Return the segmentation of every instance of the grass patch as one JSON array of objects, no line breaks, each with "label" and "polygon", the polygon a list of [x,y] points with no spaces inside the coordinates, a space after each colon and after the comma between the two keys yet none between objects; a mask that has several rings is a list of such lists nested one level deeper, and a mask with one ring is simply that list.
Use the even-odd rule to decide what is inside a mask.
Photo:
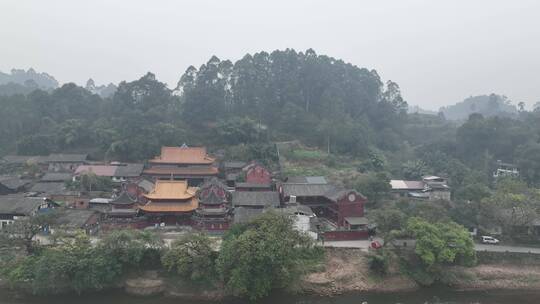
[{"label": "grass patch", "polygon": [[286,153],[285,157],[290,160],[297,161],[321,161],[327,158],[328,156],[329,155],[319,150],[296,149],[295,149]]}]

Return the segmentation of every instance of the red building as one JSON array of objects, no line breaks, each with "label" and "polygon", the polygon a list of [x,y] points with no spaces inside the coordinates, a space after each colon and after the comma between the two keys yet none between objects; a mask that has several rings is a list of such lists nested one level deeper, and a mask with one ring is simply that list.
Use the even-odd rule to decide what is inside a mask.
[{"label": "red building", "polygon": [[196,211],[193,217],[193,221],[196,228],[209,231],[223,231],[229,228],[232,220],[231,195],[226,189],[226,185],[222,183],[216,178],[212,178],[198,189],[197,196],[199,202],[199,206]]},{"label": "red building", "polygon": [[253,162],[242,169],[245,173],[245,182],[235,182],[235,191],[269,191],[274,190],[272,182],[272,176],[270,171],[260,164]]},{"label": "red building", "polygon": [[291,182],[284,183],[278,188],[283,201],[293,205],[297,203],[310,207],[313,211],[321,220],[320,228],[327,240],[338,240],[367,238],[368,234],[368,222],[364,215],[364,206],[367,200],[363,195],[353,190],[341,189],[329,184],[322,178],[311,177],[304,180],[293,179]]},{"label": "red building", "polygon": [[268,169],[267,169],[263,166],[262,165],[255,162],[254,162],[244,168],[244,170],[246,173],[246,183],[255,184],[259,184],[264,185],[271,184],[272,179],[271,174]]}]

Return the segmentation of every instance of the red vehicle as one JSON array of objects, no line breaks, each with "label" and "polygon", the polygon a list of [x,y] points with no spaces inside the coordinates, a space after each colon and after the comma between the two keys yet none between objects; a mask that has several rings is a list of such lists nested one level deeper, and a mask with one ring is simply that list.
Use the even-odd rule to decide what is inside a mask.
[{"label": "red vehicle", "polygon": [[372,241],[371,244],[371,248],[376,249],[382,248],[382,246],[380,242],[378,241]]}]

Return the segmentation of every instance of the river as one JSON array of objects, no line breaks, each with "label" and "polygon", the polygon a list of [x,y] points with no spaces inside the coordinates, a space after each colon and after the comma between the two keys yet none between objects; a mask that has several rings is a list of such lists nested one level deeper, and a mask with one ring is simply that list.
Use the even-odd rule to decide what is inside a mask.
[{"label": "river", "polygon": [[[376,294],[354,294],[331,297],[296,296],[277,294],[258,302],[262,304],[360,304],[364,303],[373,304],[470,304],[535,304],[540,303],[540,292],[501,291],[489,292],[458,292],[445,289],[425,289],[420,291],[404,293]],[[163,297],[134,297],[130,296],[118,291],[79,296],[74,295],[66,296],[15,298],[5,292],[0,292],[0,304],[181,304],[202,304],[214,302],[199,302]],[[231,299],[218,304],[248,304],[249,301]]]}]

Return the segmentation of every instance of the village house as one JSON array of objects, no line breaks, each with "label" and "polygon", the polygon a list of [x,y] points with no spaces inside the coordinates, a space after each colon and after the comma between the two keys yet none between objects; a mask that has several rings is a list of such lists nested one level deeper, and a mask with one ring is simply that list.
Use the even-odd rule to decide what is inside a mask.
[{"label": "village house", "polygon": [[0,195],[14,194],[27,191],[29,186],[31,182],[30,180],[22,179],[16,176],[0,176]]},{"label": "village house", "polygon": [[252,192],[246,191],[237,191],[232,194],[232,203],[234,207],[234,223],[244,223],[248,222],[266,210],[271,210],[280,207],[280,202],[279,193],[274,191],[256,191]]},{"label": "village house", "polygon": [[246,166],[246,163],[241,161],[222,161],[220,167],[220,171],[222,172],[222,176],[225,180],[228,187],[234,189],[235,185],[235,184],[238,179],[243,173],[242,169]]},{"label": "village house", "polygon": [[135,199],[135,202],[138,203],[144,204],[148,201],[144,195],[147,194],[153,190],[155,186],[153,182],[150,181],[145,178],[139,178],[134,180],[123,183],[121,187],[121,192],[127,192],[130,198]]},{"label": "village house", "polygon": [[12,195],[0,196],[0,228],[3,228],[21,218],[29,216],[33,216],[41,212],[45,212],[57,206],[57,204],[50,200],[45,198],[30,197],[26,197],[17,193],[16,195]]},{"label": "village house", "polygon": [[149,193],[145,195],[148,201],[146,204],[139,207],[141,212],[148,217],[149,222],[153,224],[178,225],[191,225],[191,220],[193,215],[199,204],[196,195],[198,188],[189,186],[187,181],[183,180],[156,180],[154,189]]},{"label": "village house", "polygon": [[209,178],[218,176],[218,169],[215,165],[215,158],[211,157],[207,154],[206,148],[202,147],[189,147],[185,145],[179,147],[162,147],[160,155],[148,161],[148,167],[143,171],[143,175],[156,179],[164,179],[187,180],[190,186],[197,186]]},{"label": "village house", "polygon": [[78,191],[71,191],[66,188],[66,182],[70,181],[72,177],[71,173],[47,172],[40,180],[29,189],[30,195],[35,196],[41,196],[46,197],[55,201],[63,201],[72,200],[73,197],[77,197],[79,195]]},{"label": "village house", "polygon": [[274,190],[272,182],[272,175],[270,171],[262,165],[256,162],[252,162],[252,163],[243,168],[245,176],[245,182],[235,182],[235,191],[269,191]]},{"label": "village house", "polygon": [[449,187],[445,178],[434,176],[426,176],[420,181],[396,180],[390,180],[391,192],[397,197],[407,197],[415,199],[432,201],[441,200],[445,200],[449,201],[451,198],[451,192]]},{"label": "village house", "polygon": [[510,163],[506,163],[501,161],[502,160],[497,160],[496,168],[494,174],[493,172],[493,177],[496,179],[500,177],[519,177],[519,170],[518,166]]},{"label": "village house", "polygon": [[317,217],[313,211],[308,206],[297,204],[288,204],[287,207],[280,208],[275,210],[280,213],[288,216],[293,219],[293,227],[297,230],[305,233],[315,240],[319,239],[318,238],[318,233],[320,225],[319,221]]},{"label": "village house", "polygon": [[44,157],[45,156],[34,156],[14,155],[7,155],[3,156],[0,163],[5,164],[17,164],[21,165],[29,163],[40,163]]},{"label": "village house", "polygon": [[89,173],[93,173],[97,176],[110,178],[115,183],[120,183],[125,182],[139,178],[141,176],[144,166],[143,164],[112,163],[108,165],[82,165],[77,168],[74,175],[75,179],[79,178],[81,174]]},{"label": "village house", "polygon": [[300,204],[310,207],[319,219],[320,223],[319,228],[324,234],[325,239],[330,240],[339,240],[367,238],[368,234],[368,222],[364,215],[364,206],[367,200],[363,195],[353,190],[341,189],[333,185],[327,183],[323,177],[295,177],[290,179],[280,185],[279,191],[283,202],[289,205]]},{"label": "village house", "polygon": [[52,172],[73,172],[80,166],[87,163],[87,154],[51,154],[42,160],[47,164],[48,170]]},{"label": "village house", "polygon": [[199,206],[193,216],[194,226],[199,229],[213,232],[216,231],[224,231],[230,228],[232,217],[231,195],[227,190],[226,185],[221,182],[216,178],[212,178],[201,186],[197,192],[197,197],[199,202]]},{"label": "village house", "polygon": [[73,235],[79,231],[83,231],[87,234],[91,235],[95,234],[99,231],[99,227],[101,215],[97,211],[93,210],[85,209],[80,209],[66,208],[58,211],[58,217],[55,221],[55,223],[50,227],[50,231],[53,235],[58,229],[65,233]]},{"label": "village house", "polygon": [[234,192],[232,195],[232,200],[234,208],[242,207],[258,209],[269,208],[279,208],[280,204],[279,193],[275,191],[255,191],[253,192],[244,191],[240,192]]}]

